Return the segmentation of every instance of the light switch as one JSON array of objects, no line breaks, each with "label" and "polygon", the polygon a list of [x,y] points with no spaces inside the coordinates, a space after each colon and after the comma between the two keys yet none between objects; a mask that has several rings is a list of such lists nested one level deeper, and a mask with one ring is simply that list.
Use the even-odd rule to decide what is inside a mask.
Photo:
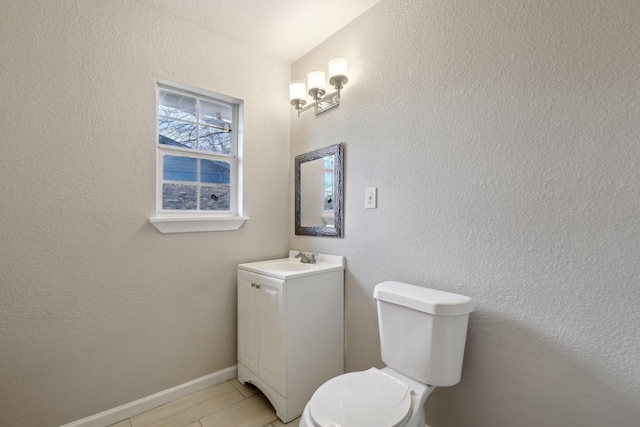
[{"label": "light switch", "polygon": [[376,186],[371,188],[367,188],[365,191],[365,208],[368,209],[373,209],[377,208],[377,190]]}]

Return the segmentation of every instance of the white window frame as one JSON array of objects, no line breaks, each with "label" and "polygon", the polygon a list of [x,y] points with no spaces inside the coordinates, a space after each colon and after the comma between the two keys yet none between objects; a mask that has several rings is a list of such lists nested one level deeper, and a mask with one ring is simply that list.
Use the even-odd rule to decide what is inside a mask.
[{"label": "white window frame", "polygon": [[[170,233],[237,230],[249,218],[242,215],[242,155],[244,114],[243,101],[239,99],[182,84],[164,79],[158,78],[156,86],[156,135],[155,139],[156,149],[156,214],[148,220],[162,233]],[[159,115],[159,90],[181,93],[199,98],[207,98],[215,102],[224,104],[232,107],[232,133],[233,153],[229,155],[195,150],[160,144],[158,131]],[[163,155],[174,155],[201,159],[225,161],[231,163],[230,190],[230,211],[178,210],[167,210],[162,207],[163,187]]]}]

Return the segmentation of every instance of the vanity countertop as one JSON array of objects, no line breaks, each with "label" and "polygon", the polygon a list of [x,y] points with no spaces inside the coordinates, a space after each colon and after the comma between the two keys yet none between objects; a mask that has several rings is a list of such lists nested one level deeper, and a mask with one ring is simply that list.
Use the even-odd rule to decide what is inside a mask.
[{"label": "vanity countertop", "polygon": [[329,271],[344,270],[345,266],[344,257],[336,255],[316,254],[316,263],[302,263],[299,259],[294,257],[299,251],[293,250],[289,252],[289,258],[285,258],[240,264],[239,263],[238,268],[244,270],[253,272],[281,279],[285,279],[295,278],[324,273]]}]

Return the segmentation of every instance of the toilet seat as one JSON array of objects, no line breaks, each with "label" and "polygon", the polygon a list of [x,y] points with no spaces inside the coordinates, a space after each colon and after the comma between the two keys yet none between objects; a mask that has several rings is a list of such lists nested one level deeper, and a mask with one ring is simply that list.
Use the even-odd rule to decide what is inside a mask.
[{"label": "toilet seat", "polygon": [[410,418],[412,401],[410,387],[403,382],[375,368],[369,370],[341,375],[326,382],[314,393],[309,404],[310,414],[313,421],[318,427],[397,427],[402,425]]}]

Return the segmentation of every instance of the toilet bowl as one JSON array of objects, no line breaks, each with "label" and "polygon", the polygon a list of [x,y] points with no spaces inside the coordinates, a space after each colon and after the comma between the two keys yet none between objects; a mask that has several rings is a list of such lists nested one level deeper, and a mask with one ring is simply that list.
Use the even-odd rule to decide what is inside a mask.
[{"label": "toilet bowl", "polygon": [[397,282],[384,282],[375,286],[374,295],[377,305],[382,358],[388,367],[344,374],[331,379],[318,388],[305,407],[299,423],[299,427],[425,427],[425,420],[423,406],[430,393],[438,386],[449,386],[459,383],[469,314],[473,309],[473,301],[469,297]]},{"label": "toilet bowl", "polygon": [[368,370],[341,375],[326,382],[316,391],[304,410],[299,423],[299,427],[424,427],[425,423],[423,407],[425,400],[436,387],[422,384],[387,367],[380,370],[372,367]]}]

